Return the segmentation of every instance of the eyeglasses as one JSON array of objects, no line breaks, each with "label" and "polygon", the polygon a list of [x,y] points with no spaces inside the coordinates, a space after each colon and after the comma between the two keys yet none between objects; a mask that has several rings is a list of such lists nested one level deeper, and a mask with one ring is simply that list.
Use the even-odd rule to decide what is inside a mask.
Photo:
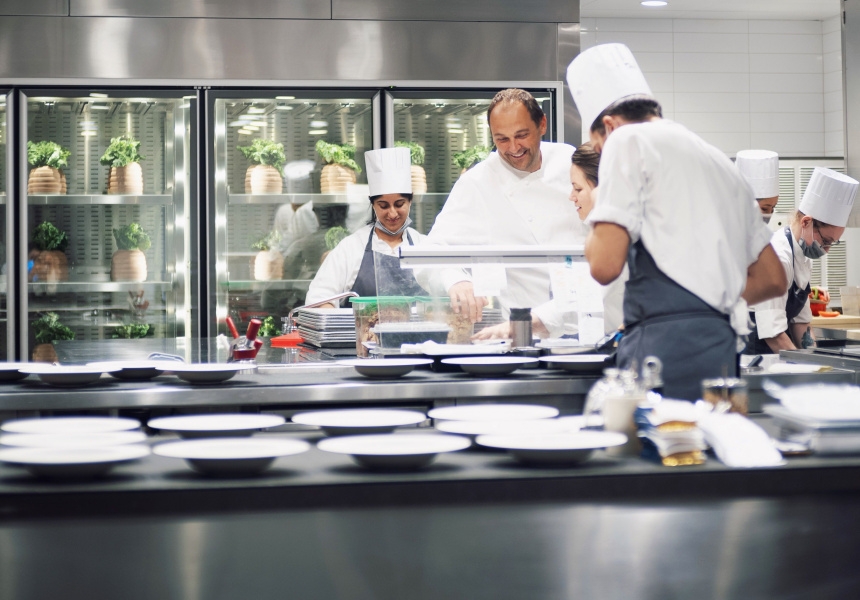
[{"label": "eyeglasses", "polygon": [[821,240],[821,246],[824,248],[829,248],[837,246],[841,243],[841,240],[829,240],[825,239],[821,232],[819,224],[813,224],[813,228],[818,234]]}]

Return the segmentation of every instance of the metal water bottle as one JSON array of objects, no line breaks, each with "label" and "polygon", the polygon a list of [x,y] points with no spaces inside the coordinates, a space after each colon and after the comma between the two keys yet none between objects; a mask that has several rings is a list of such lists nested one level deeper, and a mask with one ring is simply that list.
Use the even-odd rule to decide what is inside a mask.
[{"label": "metal water bottle", "polygon": [[512,335],[512,348],[522,348],[532,346],[532,321],[530,308],[511,308],[510,315],[510,320]]}]

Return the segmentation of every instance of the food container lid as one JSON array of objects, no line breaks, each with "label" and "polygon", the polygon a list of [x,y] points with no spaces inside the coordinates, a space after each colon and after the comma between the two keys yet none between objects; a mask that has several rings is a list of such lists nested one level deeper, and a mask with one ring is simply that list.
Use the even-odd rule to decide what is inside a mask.
[{"label": "food container lid", "polygon": [[350,297],[349,301],[354,304],[363,304],[380,302],[387,303],[410,303],[416,299],[410,296],[396,296],[374,297],[366,296],[364,297]]},{"label": "food container lid", "polygon": [[449,332],[451,328],[445,324],[430,321],[426,322],[400,322],[380,323],[369,330],[374,333],[397,333],[404,332],[408,333],[417,332]]}]

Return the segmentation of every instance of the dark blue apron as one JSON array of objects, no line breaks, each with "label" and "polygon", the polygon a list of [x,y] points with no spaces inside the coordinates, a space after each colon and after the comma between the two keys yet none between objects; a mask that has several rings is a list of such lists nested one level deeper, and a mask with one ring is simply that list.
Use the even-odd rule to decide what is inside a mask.
[{"label": "dark blue apron", "polygon": [[[379,253],[372,251],[372,243],[375,230],[372,228],[366,245],[358,273],[352,290],[360,296],[421,296],[426,295],[425,291],[416,281],[413,269],[401,269],[399,257]],[[409,245],[413,245],[410,234],[405,230],[406,239]]]},{"label": "dark blue apron", "polygon": [[728,316],[716,310],[671,279],[660,270],[640,240],[631,246],[628,253],[629,279],[625,284],[624,303],[624,321],[627,325],[619,345],[616,359],[619,367],[628,368],[634,360],[638,370],[647,356],[657,356],[663,363],[663,395],[668,398],[695,400],[701,398],[701,380],[708,378],[721,377],[724,373],[731,377],[737,376],[737,360],[736,337]]},{"label": "dark blue apron", "polygon": [[[785,310],[788,324],[793,319],[798,316],[806,304],[811,290],[811,286],[809,282],[805,288],[799,288],[793,276],[791,286],[789,289]],[[748,338],[747,346],[744,350],[744,354],[773,354],[773,352],[766,342],[758,336],[756,327],[754,327]],[[794,264],[794,241],[789,227],[785,227],[785,233],[787,238],[792,252],[792,268]],[[751,310],[750,317],[754,324],[755,324],[755,313]]]}]

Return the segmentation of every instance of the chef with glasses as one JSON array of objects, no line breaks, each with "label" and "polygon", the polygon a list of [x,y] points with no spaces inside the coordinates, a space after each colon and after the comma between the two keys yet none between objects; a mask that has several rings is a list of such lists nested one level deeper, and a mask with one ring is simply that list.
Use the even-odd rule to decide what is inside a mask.
[{"label": "chef with glasses", "polygon": [[771,243],[784,268],[790,286],[782,296],[752,306],[751,316],[755,324],[745,354],[766,354],[806,347],[813,344],[809,325],[812,318],[809,300],[812,261],[820,258],[840,242],[850,215],[859,184],[852,178],[829,169],[816,167],[803,196],[801,203],[789,226],[774,233]]}]

